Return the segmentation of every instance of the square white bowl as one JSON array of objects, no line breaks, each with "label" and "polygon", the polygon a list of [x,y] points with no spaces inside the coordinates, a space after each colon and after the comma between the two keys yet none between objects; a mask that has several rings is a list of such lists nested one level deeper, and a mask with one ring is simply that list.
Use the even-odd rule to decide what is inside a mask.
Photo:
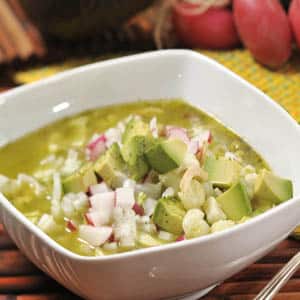
[{"label": "square white bowl", "polygon": [[212,60],[192,51],[180,50],[167,50],[131,56],[90,65],[71,70],[33,84],[18,88],[0,95],[0,143],[4,144],[57,119],[92,108],[141,99],[182,98],[214,116],[247,140],[267,161],[276,173],[293,180],[295,198],[245,223],[223,232],[187,241],[105,257],[82,257],[64,249],[31,223],[0,194],[0,218],[12,238],[23,252],[40,268],[72,291],[87,299],[155,299],[171,297],[206,288],[226,279],[263,256],[285,238],[300,221],[300,129],[297,123],[280,107],[261,92],[239,77]]}]

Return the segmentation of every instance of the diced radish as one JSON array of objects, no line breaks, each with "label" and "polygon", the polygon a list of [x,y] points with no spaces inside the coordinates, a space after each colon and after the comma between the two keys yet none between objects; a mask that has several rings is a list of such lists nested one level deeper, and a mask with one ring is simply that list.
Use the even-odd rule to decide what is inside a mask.
[{"label": "diced radish", "polygon": [[185,240],[185,236],[183,235],[179,236],[176,240],[176,242],[184,241]]},{"label": "diced radish", "polygon": [[88,151],[89,149],[89,156],[92,161],[96,160],[99,156],[100,155],[105,152],[106,148],[106,139],[105,135],[102,135],[100,136],[94,140],[92,140],[87,146]]},{"label": "diced radish", "polygon": [[66,226],[71,232],[73,232],[77,231],[77,225],[73,222],[75,221],[69,220],[68,219]]},{"label": "diced radish", "polygon": [[95,246],[100,246],[102,245],[108,240],[112,233],[112,228],[103,226],[104,227],[95,227],[88,225],[81,225],[79,228],[79,237],[87,242],[91,245],[97,247]]},{"label": "diced radish", "polygon": [[150,120],[150,122],[149,126],[151,131],[154,138],[158,138],[158,132],[157,119],[158,118],[154,117]]},{"label": "diced radish", "polygon": [[134,206],[135,202],[134,193],[134,189],[130,188],[122,187],[124,188],[117,188],[116,191],[116,206],[119,207],[126,209],[131,208]]},{"label": "diced radish", "polygon": [[85,214],[84,213],[84,217],[88,225],[95,226],[96,226],[92,217],[91,213],[89,212]]},{"label": "diced radish", "polygon": [[208,130],[206,130],[201,132],[191,139],[190,143],[189,144],[189,151],[193,154],[195,154],[200,151],[205,143],[206,143],[210,144],[212,141],[212,135],[210,131]]},{"label": "diced radish", "polygon": [[108,242],[111,242],[109,243],[115,242],[115,237],[113,233],[112,233],[108,240]]},{"label": "diced radish", "polygon": [[289,19],[293,32],[298,48],[300,48],[300,0],[292,0],[292,1],[289,8]]},{"label": "diced radish", "polygon": [[100,193],[110,192],[111,190],[108,185],[104,182],[102,182],[100,183],[89,187],[89,192],[92,196],[93,195]]},{"label": "diced radish", "polygon": [[183,128],[172,126],[166,126],[166,136],[169,138],[176,138],[181,140],[187,144],[189,144],[190,140],[187,134],[187,132],[185,128]]},{"label": "diced radish", "polygon": [[199,148],[199,143],[197,139],[192,139],[189,144],[188,151],[193,154],[196,154],[198,152]]},{"label": "diced radish", "polygon": [[107,224],[110,220],[112,216],[114,205],[115,192],[105,192],[107,193],[95,194],[94,196],[90,197],[91,208],[89,213],[94,215],[94,219],[92,219],[93,222],[96,226],[101,225]]},{"label": "diced radish", "polygon": [[157,201],[151,198],[147,198],[145,201],[143,206],[144,206],[145,215],[150,216],[152,215],[155,209],[157,202]]},{"label": "diced radish", "polygon": [[136,203],[135,203],[133,207],[133,209],[137,215],[143,216],[144,214],[144,209],[143,207]]}]

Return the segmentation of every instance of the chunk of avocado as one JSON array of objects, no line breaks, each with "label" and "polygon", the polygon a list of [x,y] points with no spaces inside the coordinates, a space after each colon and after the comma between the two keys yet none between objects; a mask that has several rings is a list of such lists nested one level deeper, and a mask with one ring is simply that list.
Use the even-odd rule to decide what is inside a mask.
[{"label": "chunk of avocado", "polygon": [[168,172],[180,166],[184,159],[187,149],[187,145],[182,141],[178,139],[167,139],[169,140],[164,140],[156,143],[146,151],[146,157],[148,162],[153,169],[159,173],[163,174]]},{"label": "chunk of avocado", "polygon": [[87,191],[89,186],[97,184],[97,178],[94,172],[92,163],[88,163],[84,165],[77,171],[64,179],[62,183],[63,187],[64,193],[74,193],[85,192]]},{"label": "chunk of avocado", "polygon": [[125,144],[133,137],[138,136],[146,136],[151,134],[150,128],[148,124],[144,122],[140,119],[136,118],[132,118],[127,124],[125,128],[125,130],[122,136],[122,143]]},{"label": "chunk of avocado", "polygon": [[177,235],[181,234],[183,230],[182,224],[185,213],[186,213],[181,203],[178,199],[174,198],[161,198],[156,205],[155,210],[153,215],[153,219],[154,223],[164,230]]},{"label": "chunk of avocado", "polygon": [[132,119],[127,125],[124,133],[122,138],[123,142],[123,146],[121,150],[122,157],[128,166],[128,170],[132,178],[138,181],[146,175],[149,170],[149,167],[144,154],[146,150],[152,142],[151,132],[148,125],[142,121],[138,119]]},{"label": "chunk of avocado", "polygon": [[141,232],[138,234],[137,240],[138,244],[142,247],[151,247],[158,246],[163,244],[163,242],[157,238],[147,233]]},{"label": "chunk of avocado", "polygon": [[228,188],[234,184],[238,179],[240,172],[241,167],[239,163],[235,161],[231,160],[220,159],[216,159],[212,157],[208,157],[205,161],[204,168],[208,173],[208,180],[212,182],[213,186],[221,188]]},{"label": "chunk of avocado", "polygon": [[121,155],[120,148],[118,144],[114,143],[96,162],[94,166],[94,170],[107,184],[113,188],[116,188],[121,186],[123,182],[124,175],[122,173],[126,167],[125,163]]},{"label": "chunk of avocado", "polygon": [[251,215],[252,211],[251,203],[245,187],[240,181],[234,185],[228,190],[219,196],[217,197],[217,201],[221,207],[226,216],[230,219],[234,221],[239,221],[242,217]]},{"label": "chunk of avocado", "polygon": [[293,196],[293,186],[291,181],[287,179],[281,178],[273,174],[269,171],[263,170],[259,175],[256,180],[254,188],[254,201],[255,205],[259,206],[263,204],[279,204],[283,202],[292,198]]}]

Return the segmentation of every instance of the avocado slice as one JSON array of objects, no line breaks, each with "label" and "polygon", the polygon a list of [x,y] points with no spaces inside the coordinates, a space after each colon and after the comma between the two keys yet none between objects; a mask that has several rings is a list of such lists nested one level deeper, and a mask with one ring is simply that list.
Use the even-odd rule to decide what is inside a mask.
[{"label": "avocado slice", "polygon": [[254,188],[254,201],[255,205],[259,206],[263,204],[279,204],[283,202],[292,198],[293,196],[293,185],[291,181],[287,179],[281,178],[264,169],[259,175],[256,180]]},{"label": "avocado slice", "polygon": [[88,163],[84,165],[77,171],[64,179],[62,183],[63,187],[64,193],[74,193],[85,192],[87,191],[89,186],[97,184],[97,178],[94,172],[92,163]]},{"label": "avocado slice", "polygon": [[114,143],[96,162],[94,166],[94,170],[98,176],[100,176],[110,187],[115,188],[120,187],[122,184],[124,175],[122,173],[126,167],[125,163],[121,155],[120,148],[118,144]]},{"label": "avocado slice", "polygon": [[131,119],[127,125],[124,133],[122,137],[123,145],[121,152],[122,156],[124,160],[128,166],[128,170],[132,178],[138,181],[146,175],[149,171],[149,167],[144,154],[146,150],[152,143],[152,139],[150,130],[148,125],[142,121],[138,119]]},{"label": "avocado slice", "polygon": [[168,172],[174,169],[179,167],[183,161],[187,150],[187,145],[182,141],[178,139],[166,139],[168,140],[161,141],[156,143],[146,151],[146,157],[148,162],[153,169],[159,173],[163,174]]},{"label": "avocado slice", "polygon": [[208,180],[212,182],[213,186],[221,188],[228,188],[237,181],[239,176],[241,167],[239,163],[235,161],[231,160],[220,159],[216,159],[212,157],[208,157],[205,161],[204,168],[208,173]]},{"label": "avocado slice", "polygon": [[219,196],[217,197],[217,201],[226,215],[228,219],[235,221],[239,221],[242,217],[251,215],[252,211],[251,203],[245,187],[240,181],[234,185],[228,190]]},{"label": "avocado slice", "polygon": [[138,235],[137,241],[140,246],[143,247],[151,247],[158,246],[163,244],[164,243],[157,238],[147,233],[141,232]]},{"label": "avocado slice", "polygon": [[161,228],[171,233],[178,235],[182,233],[183,229],[182,225],[183,219],[186,213],[181,203],[178,199],[174,198],[161,198],[156,205],[155,210],[153,216],[153,222]]}]

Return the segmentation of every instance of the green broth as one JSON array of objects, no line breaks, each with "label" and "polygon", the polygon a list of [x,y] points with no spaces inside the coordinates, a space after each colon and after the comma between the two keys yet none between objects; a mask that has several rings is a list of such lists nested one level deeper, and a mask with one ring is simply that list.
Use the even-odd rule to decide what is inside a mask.
[{"label": "green broth", "polygon": [[[245,141],[230,130],[214,119],[198,109],[180,100],[160,100],[156,101],[142,101],[105,107],[94,110],[84,112],[78,115],[58,121],[23,137],[14,142],[7,145],[0,149],[0,173],[11,178],[16,178],[19,173],[25,173],[31,175],[38,170],[43,168],[40,162],[52,153],[55,153],[65,157],[69,148],[83,148],[95,132],[100,133],[111,127],[114,127],[119,121],[124,119],[129,115],[133,114],[142,116],[147,122],[155,115],[159,123],[179,126],[189,128],[196,125],[200,125],[212,131],[213,135],[213,145],[225,144],[232,151],[240,151],[242,158],[244,164],[252,164],[256,169],[269,168],[264,161]],[[10,198],[11,202],[23,213],[35,223],[36,217],[50,211],[49,191],[38,198],[32,196],[25,187],[21,193]],[[71,233],[65,229],[51,234],[51,237],[63,246],[78,254],[91,255],[95,254],[92,252],[87,254],[85,243],[78,242],[76,233]],[[24,197],[28,198],[27,202],[22,201]]]}]

